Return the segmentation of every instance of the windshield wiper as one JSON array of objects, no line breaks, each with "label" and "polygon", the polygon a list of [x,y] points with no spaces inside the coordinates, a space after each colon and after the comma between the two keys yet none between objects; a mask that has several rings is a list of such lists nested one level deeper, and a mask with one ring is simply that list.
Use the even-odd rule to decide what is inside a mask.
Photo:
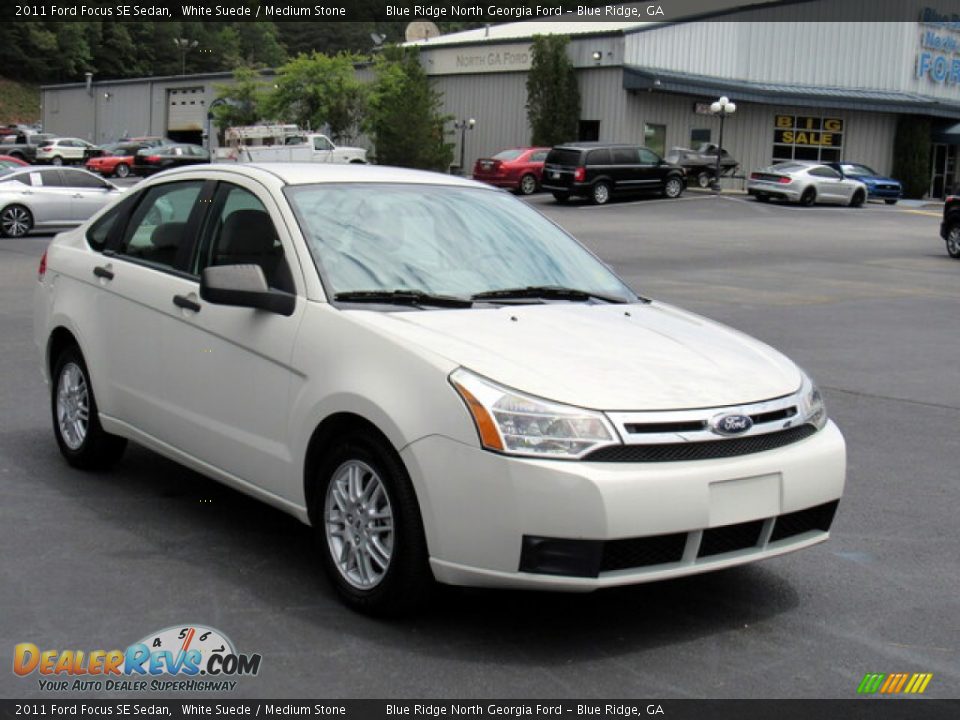
[{"label": "windshield wiper", "polygon": [[337,293],[333,296],[334,300],[344,302],[375,303],[421,306],[431,306],[457,308],[467,308],[472,307],[472,300],[453,296],[435,295],[415,290],[399,290],[348,291]]},{"label": "windshield wiper", "polygon": [[509,288],[482,292],[471,295],[471,300],[475,301],[490,300],[537,299],[578,301],[599,300],[607,303],[622,304],[629,301],[624,298],[583,290],[558,286],[529,286],[520,288]]}]

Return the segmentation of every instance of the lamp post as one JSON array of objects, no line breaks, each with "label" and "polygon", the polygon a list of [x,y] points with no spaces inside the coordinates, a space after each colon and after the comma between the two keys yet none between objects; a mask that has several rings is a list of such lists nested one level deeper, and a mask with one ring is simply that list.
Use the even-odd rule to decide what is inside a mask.
[{"label": "lamp post", "polygon": [[175,45],[181,52],[181,74],[185,76],[185,64],[186,54],[191,50],[197,47],[199,41],[195,40],[191,41],[185,38],[175,38],[173,41]]},{"label": "lamp post", "polygon": [[460,174],[465,176],[464,161],[465,163],[465,139],[466,131],[474,129],[476,122],[474,118],[469,118],[454,123],[454,128],[460,131],[460,160],[459,164]]},{"label": "lamp post", "polygon": [[712,115],[719,116],[720,120],[719,139],[717,150],[714,181],[712,187],[715,192],[720,192],[720,167],[723,138],[724,121],[727,116],[733,114],[736,110],[736,105],[725,96],[723,96],[711,104],[710,109]]}]

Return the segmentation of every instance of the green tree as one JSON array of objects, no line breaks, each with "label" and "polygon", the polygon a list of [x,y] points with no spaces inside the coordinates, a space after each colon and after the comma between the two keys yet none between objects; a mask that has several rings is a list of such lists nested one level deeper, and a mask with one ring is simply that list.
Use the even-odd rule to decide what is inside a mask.
[{"label": "green tree", "polygon": [[247,66],[240,66],[234,72],[234,83],[214,85],[218,99],[226,100],[226,104],[219,104],[213,108],[214,123],[221,131],[229,127],[251,125],[263,119],[263,109],[268,97],[265,81],[255,69]]},{"label": "green tree", "polygon": [[375,60],[375,78],[372,85],[366,127],[374,139],[377,162],[381,164],[444,171],[448,169],[452,160],[454,144],[449,142],[445,125],[453,117],[441,114],[442,95],[432,87],[420,63],[419,52],[416,48],[387,47]]},{"label": "green tree", "polygon": [[894,142],[893,176],[901,181],[905,198],[920,198],[929,191],[930,176],[929,157],[931,138],[931,125],[928,117],[907,115],[901,115],[898,120]]},{"label": "green tree", "polygon": [[565,36],[553,35],[549,36],[535,36],[533,40],[531,66],[527,80],[527,113],[532,132],[531,144],[539,146],[551,146],[576,139],[581,106],[581,99],[574,68],[566,54],[569,38]]},{"label": "green tree", "polygon": [[278,38],[278,30],[273,22],[238,22],[235,26],[239,39],[239,48],[244,64],[254,67],[278,67],[286,61],[286,53]]},{"label": "green tree", "polygon": [[361,119],[365,104],[365,85],[356,77],[355,64],[362,58],[345,53],[329,56],[316,52],[309,54],[302,54],[277,69],[276,88],[265,105],[266,113],[279,121],[295,123],[304,128],[320,129],[326,124],[335,141],[352,138]]}]

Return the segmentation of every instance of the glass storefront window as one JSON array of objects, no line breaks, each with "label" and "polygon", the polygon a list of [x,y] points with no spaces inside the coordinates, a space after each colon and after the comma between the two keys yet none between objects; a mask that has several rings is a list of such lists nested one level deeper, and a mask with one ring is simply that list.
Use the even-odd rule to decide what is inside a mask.
[{"label": "glass storefront window", "polygon": [[662,157],[666,155],[666,125],[652,124],[644,123],[644,145]]},{"label": "glass storefront window", "polygon": [[775,163],[793,160],[800,160],[824,162],[839,161],[843,156],[844,120],[836,117],[793,115],[775,115],[774,143],[771,160]]}]

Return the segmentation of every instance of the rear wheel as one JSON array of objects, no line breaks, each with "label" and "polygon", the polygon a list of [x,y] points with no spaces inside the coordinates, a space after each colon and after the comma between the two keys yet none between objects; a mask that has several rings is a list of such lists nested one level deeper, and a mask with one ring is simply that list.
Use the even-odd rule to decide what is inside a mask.
[{"label": "rear wheel", "polygon": [[610,200],[611,194],[611,189],[610,184],[604,181],[599,181],[594,184],[591,189],[591,195],[590,197],[593,204],[600,205],[606,204]]},{"label": "rear wheel", "polygon": [[33,226],[33,219],[32,215],[28,209],[20,205],[9,205],[0,212],[0,235],[6,237],[17,238],[22,237],[29,233]]},{"label": "rear wheel", "polygon": [[326,573],[342,599],[355,610],[377,615],[396,615],[411,611],[426,600],[434,583],[427,559],[427,549],[419,507],[408,473],[396,453],[383,441],[367,432],[358,432],[342,437],[326,455],[319,470],[313,517]]},{"label": "rear wheel", "polygon": [[556,202],[560,204],[564,204],[568,202],[570,198],[570,194],[562,192],[552,192],[553,196]]},{"label": "rear wheel", "polygon": [[120,178],[125,178],[129,176],[130,172],[129,164],[124,163],[119,163],[115,169],[115,175]]},{"label": "rear wheel", "polygon": [[127,443],[126,439],[107,433],[100,424],[96,402],[86,366],[81,353],[76,346],[69,346],[61,352],[54,366],[51,388],[51,409],[55,436],[61,452],[69,464],[80,469],[103,469],[112,466],[121,458]]},{"label": "rear wheel", "polygon": [[696,178],[697,185],[702,189],[706,189],[710,188],[713,182],[714,177],[713,173],[706,171],[701,171]]},{"label": "rear wheel", "polygon": [[813,187],[809,187],[804,190],[800,197],[799,201],[800,205],[808,207],[814,205],[816,198],[816,192]]},{"label": "rear wheel", "polygon": [[538,188],[538,184],[535,176],[531,174],[525,174],[520,180],[518,187],[519,193],[522,195],[530,195],[536,192]]},{"label": "rear wheel", "polygon": [[960,222],[954,222],[949,228],[946,239],[946,246],[948,254],[953,258],[960,259]]},{"label": "rear wheel", "polygon": [[861,207],[864,203],[866,199],[865,193],[861,190],[856,190],[851,198],[850,205],[852,207]]},{"label": "rear wheel", "polygon": [[58,156],[54,156],[51,160],[51,163],[55,166],[61,166],[64,164],[64,160],[61,156],[57,155]]},{"label": "rear wheel", "polygon": [[683,183],[680,178],[675,176],[667,179],[664,186],[663,195],[668,198],[677,198],[683,193]]}]

